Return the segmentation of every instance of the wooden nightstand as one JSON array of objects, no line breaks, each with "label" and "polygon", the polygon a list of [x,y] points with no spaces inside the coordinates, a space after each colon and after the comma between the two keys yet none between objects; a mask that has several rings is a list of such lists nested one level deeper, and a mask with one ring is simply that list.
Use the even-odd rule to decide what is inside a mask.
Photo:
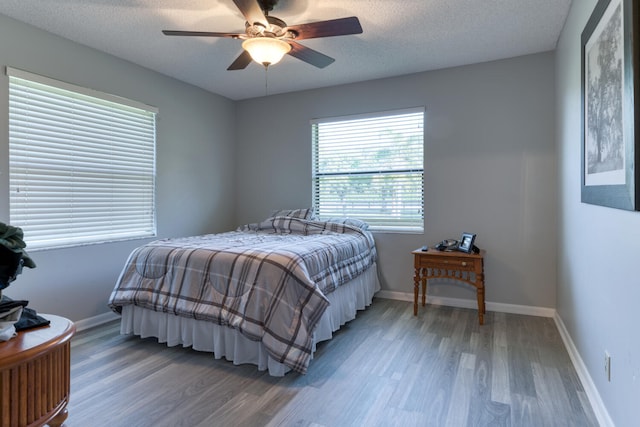
[{"label": "wooden nightstand", "polygon": [[72,322],[62,317],[45,314],[41,316],[51,321],[50,325],[19,332],[17,336],[5,342],[0,343],[0,426],[41,426],[47,424],[52,427],[62,426],[67,417],[67,407],[70,391],[70,340],[76,329]]},{"label": "wooden nightstand", "polygon": [[411,252],[414,256],[414,315],[417,315],[420,283],[422,286],[422,306],[426,306],[427,280],[437,278],[448,278],[467,283],[475,287],[477,291],[477,298],[479,322],[482,326],[484,322],[485,306],[484,277],[484,259],[485,251],[481,250],[479,254],[468,254],[456,251],[450,252],[444,252],[433,249],[425,251],[419,249]]}]

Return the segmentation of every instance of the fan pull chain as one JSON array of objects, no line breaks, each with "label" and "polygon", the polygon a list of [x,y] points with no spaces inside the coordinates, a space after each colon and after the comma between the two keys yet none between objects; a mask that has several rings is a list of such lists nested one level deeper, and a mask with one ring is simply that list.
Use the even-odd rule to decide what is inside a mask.
[{"label": "fan pull chain", "polygon": [[268,96],[268,64],[266,64],[264,65],[265,73],[265,96]]}]

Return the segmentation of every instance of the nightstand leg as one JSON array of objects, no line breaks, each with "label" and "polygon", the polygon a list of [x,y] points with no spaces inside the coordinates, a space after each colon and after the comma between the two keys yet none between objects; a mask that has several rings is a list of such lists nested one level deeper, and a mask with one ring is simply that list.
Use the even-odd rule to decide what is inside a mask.
[{"label": "nightstand leg", "polygon": [[485,306],[485,295],[484,280],[483,275],[479,275],[478,281],[477,294],[478,308],[479,320],[479,324],[482,325],[484,324]]},{"label": "nightstand leg", "polygon": [[417,316],[418,306],[419,285],[420,281],[420,270],[419,268],[415,268],[414,279],[414,316]]},{"label": "nightstand leg", "polygon": [[422,283],[422,306],[424,307],[426,304],[427,284],[427,270],[423,268],[422,271],[421,277]]}]

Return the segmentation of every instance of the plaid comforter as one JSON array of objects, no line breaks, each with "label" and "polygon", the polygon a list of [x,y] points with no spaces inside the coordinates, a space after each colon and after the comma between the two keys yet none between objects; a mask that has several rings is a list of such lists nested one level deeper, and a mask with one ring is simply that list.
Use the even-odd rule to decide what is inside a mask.
[{"label": "plaid comforter", "polygon": [[305,374],[311,357],[313,332],[317,323],[329,304],[324,295],[363,272],[375,262],[376,254],[373,238],[370,232],[348,225],[286,217],[272,217],[261,223],[247,225],[231,232],[192,237],[159,240],[138,248],[132,252],[109,299],[109,307],[119,313],[122,306],[132,304],[156,311],[202,320],[206,320],[237,329],[248,338],[261,341],[272,358],[299,372]]}]

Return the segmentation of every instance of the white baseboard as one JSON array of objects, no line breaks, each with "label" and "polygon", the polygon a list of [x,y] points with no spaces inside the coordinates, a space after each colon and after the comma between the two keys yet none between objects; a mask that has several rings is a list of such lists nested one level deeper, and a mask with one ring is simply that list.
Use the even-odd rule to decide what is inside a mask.
[{"label": "white baseboard", "polygon": [[[518,314],[529,315],[543,317],[555,317],[556,311],[552,308],[529,306],[489,302],[485,302],[485,307],[487,311],[491,311]],[[477,301],[475,300],[453,298],[441,297],[435,297],[427,295],[427,303],[431,304],[463,308],[477,309]],[[414,293],[381,290],[375,295],[381,298],[390,299],[413,302],[414,300]]]},{"label": "white baseboard", "polygon": [[90,318],[84,319],[74,322],[77,331],[85,330],[120,318],[120,316],[114,312],[110,311]]},{"label": "white baseboard", "polygon": [[614,424],[589,373],[562,320],[560,316],[556,313],[554,317],[555,322],[576,371],[581,381],[596,417],[601,427],[614,427]]}]

